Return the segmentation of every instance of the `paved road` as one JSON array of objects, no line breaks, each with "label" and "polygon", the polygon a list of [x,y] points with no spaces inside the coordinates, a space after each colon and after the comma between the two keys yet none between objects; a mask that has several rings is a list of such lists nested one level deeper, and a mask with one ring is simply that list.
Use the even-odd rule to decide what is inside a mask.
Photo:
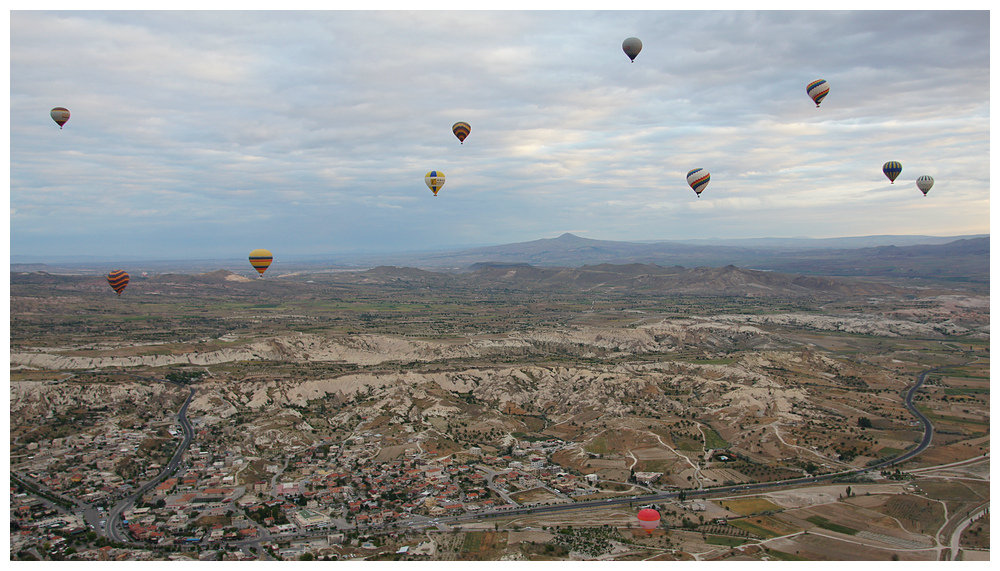
[{"label": "paved road", "polygon": [[110,541],[121,542],[127,541],[127,537],[122,527],[120,527],[121,515],[134,504],[136,500],[160,483],[177,472],[184,454],[193,440],[194,436],[193,428],[186,415],[186,411],[196,392],[194,387],[161,379],[131,375],[142,379],[172,384],[176,386],[188,388],[190,392],[179,411],[177,417],[183,432],[183,438],[170,461],[158,475],[141,486],[136,492],[117,503],[108,514],[105,532]]}]

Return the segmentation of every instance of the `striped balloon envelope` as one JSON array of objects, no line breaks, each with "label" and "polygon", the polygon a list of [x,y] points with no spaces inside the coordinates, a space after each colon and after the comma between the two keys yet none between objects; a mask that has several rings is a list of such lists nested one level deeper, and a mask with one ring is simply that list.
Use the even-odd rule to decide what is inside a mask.
[{"label": "striped balloon envelope", "polygon": [[445,182],[445,176],[443,172],[439,171],[430,171],[425,176],[425,182],[435,195],[435,197]]},{"label": "striped balloon envelope", "polygon": [[690,171],[687,175],[687,182],[696,193],[699,198],[701,193],[710,181],[710,174],[702,168],[698,168]]},{"label": "striped balloon envelope", "polygon": [[812,82],[807,85],[807,92],[808,94],[816,104],[818,108],[822,100],[826,97],[829,92],[829,85],[827,81],[822,79],[819,79]]},{"label": "striped balloon envelope", "polygon": [[897,161],[889,161],[884,164],[883,168],[883,172],[893,185],[895,179],[898,177],[901,172],[902,168],[901,163]]},{"label": "striped balloon envelope", "polygon": [[255,249],[249,253],[249,260],[251,264],[259,273],[261,277],[272,262],[273,257],[271,251],[264,249]]},{"label": "striped balloon envelope", "polygon": [[60,126],[60,129],[62,129],[64,124],[68,121],[70,117],[70,113],[68,109],[61,107],[57,107],[50,110],[50,115],[55,122]]},{"label": "striped balloon envelope", "polygon": [[917,178],[916,183],[917,187],[921,190],[924,196],[926,196],[928,192],[932,187],[934,183],[934,179],[928,175],[923,175]]},{"label": "striped balloon envelope", "polygon": [[471,127],[468,123],[464,122],[458,122],[453,125],[453,132],[460,141],[460,143],[464,144],[464,141],[471,131]]},{"label": "striped balloon envelope", "polygon": [[120,296],[122,292],[128,284],[130,279],[129,274],[122,270],[114,270],[107,275],[107,280],[111,288]]}]

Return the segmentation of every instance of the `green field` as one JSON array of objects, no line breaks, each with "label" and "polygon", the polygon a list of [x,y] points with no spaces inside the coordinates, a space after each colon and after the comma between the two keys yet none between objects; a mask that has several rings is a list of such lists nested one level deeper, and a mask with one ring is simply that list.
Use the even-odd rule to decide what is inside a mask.
[{"label": "green field", "polygon": [[736,520],[731,520],[728,524],[758,536],[767,539],[780,536],[781,535],[773,531],[757,525],[746,519],[740,519]]},{"label": "green field", "polygon": [[938,414],[930,410],[926,407],[917,405],[917,408],[931,421],[945,422],[960,425],[969,425],[990,427],[990,423],[986,421],[976,421],[968,419]]},{"label": "green field", "polygon": [[989,394],[990,392],[989,388],[945,388],[944,391],[946,395],[976,394]]},{"label": "green field", "polygon": [[725,449],[730,445],[713,429],[707,425],[702,427],[705,435],[705,449]]},{"label": "green field", "polygon": [[707,535],[705,542],[711,545],[723,545],[732,547],[743,544],[746,540],[742,538],[728,536],[714,535]]},{"label": "green field", "polygon": [[858,533],[859,530],[833,523],[826,519],[820,516],[810,516],[807,521],[825,529],[839,533],[850,535],[854,535]]},{"label": "green field", "polygon": [[784,561],[808,561],[809,559],[801,557],[797,555],[773,549],[767,548],[767,554],[776,558],[780,559]]}]

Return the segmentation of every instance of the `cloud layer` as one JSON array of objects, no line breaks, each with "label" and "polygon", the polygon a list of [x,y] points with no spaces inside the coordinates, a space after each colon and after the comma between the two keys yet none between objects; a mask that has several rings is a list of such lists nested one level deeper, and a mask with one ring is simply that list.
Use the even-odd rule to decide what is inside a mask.
[{"label": "cloud layer", "polygon": [[[522,11],[500,12],[103,12],[13,11],[11,15],[10,238],[13,255],[79,255],[171,258],[237,257],[263,246],[280,256],[442,248],[533,240],[572,231],[591,238],[622,240],[895,234],[957,235],[989,232],[989,12],[570,12]],[[687,187],[685,174],[697,166],[711,171],[712,180],[700,199]],[[831,93],[817,109],[804,90],[817,77],[830,81]],[[436,198],[423,184],[429,170],[444,170],[448,181]],[[641,37],[644,49],[632,64],[620,47],[628,36]],[[889,159],[903,163],[903,174],[891,186],[880,170]],[[47,114],[53,106],[68,107],[73,115],[62,131]],[[461,146],[450,130],[456,120],[470,123],[473,131]],[[937,181],[925,198],[912,181],[926,173]]]}]

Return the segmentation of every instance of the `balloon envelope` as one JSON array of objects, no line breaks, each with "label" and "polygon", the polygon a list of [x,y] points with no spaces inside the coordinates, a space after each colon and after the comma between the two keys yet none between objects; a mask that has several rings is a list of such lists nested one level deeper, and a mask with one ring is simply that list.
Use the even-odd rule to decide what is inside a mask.
[{"label": "balloon envelope", "polygon": [[430,171],[425,176],[425,182],[435,195],[435,197],[445,182],[445,176],[443,172],[439,171]]},{"label": "balloon envelope", "polygon": [[634,64],[634,60],[642,49],[642,41],[634,37],[629,37],[623,41],[622,48],[625,53]]},{"label": "balloon envelope", "polygon": [[122,292],[128,284],[130,279],[129,274],[122,270],[114,270],[107,275],[107,280],[111,288],[120,296]]},{"label": "balloon envelope", "polygon": [[687,182],[700,198],[701,192],[705,189],[710,179],[710,174],[702,168],[698,168],[690,171],[687,175]]},{"label": "balloon envelope", "polygon": [[816,104],[818,108],[821,101],[825,98],[829,91],[829,85],[827,81],[822,79],[819,79],[812,82],[807,85],[807,92],[808,94]]},{"label": "balloon envelope", "polygon": [[468,123],[464,122],[458,122],[453,125],[453,132],[463,145],[464,141],[471,131],[471,127]]},{"label": "balloon envelope", "polygon": [[886,177],[890,180],[891,184],[895,182],[893,181],[898,177],[901,172],[902,168],[901,164],[897,161],[890,161],[885,163],[883,167],[883,171]]},{"label": "balloon envelope", "polygon": [[271,263],[273,258],[272,254],[269,250],[263,249],[255,249],[249,253],[249,260],[251,264],[259,273],[262,276]]},{"label": "balloon envelope", "polygon": [[70,113],[68,109],[61,107],[57,107],[50,110],[50,115],[55,122],[61,127],[68,121],[70,117]]},{"label": "balloon envelope", "polygon": [[639,511],[638,518],[640,527],[646,530],[648,534],[651,534],[651,530],[659,526],[660,516],[659,512],[653,509],[647,508]]},{"label": "balloon envelope", "polygon": [[916,185],[922,192],[926,196],[928,192],[932,187],[934,183],[934,179],[928,175],[921,175],[916,181]]}]

